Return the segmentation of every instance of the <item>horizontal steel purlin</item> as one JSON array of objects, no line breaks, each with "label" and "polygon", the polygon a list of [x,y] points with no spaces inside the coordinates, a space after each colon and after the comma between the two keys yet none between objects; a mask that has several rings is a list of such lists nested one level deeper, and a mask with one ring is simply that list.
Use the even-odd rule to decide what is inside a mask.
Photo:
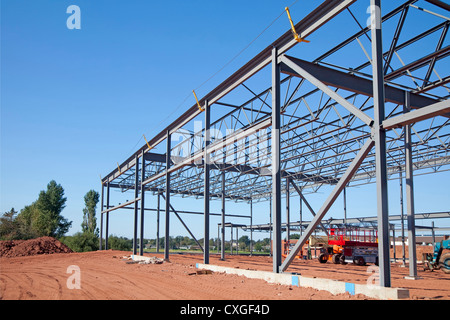
[{"label": "horizontal steel purlin", "polygon": [[419,110],[411,111],[402,115],[387,119],[383,121],[383,128],[388,129],[401,127],[406,125],[434,117],[440,115],[446,114],[450,112],[450,100],[445,100],[420,109]]}]

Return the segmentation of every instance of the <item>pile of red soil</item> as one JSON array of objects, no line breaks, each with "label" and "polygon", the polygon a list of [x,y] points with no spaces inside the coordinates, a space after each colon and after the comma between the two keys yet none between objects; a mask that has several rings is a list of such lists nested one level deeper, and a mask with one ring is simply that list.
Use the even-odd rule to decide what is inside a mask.
[{"label": "pile of red soil", "polygon": [[69,253],[73,252],[70,248],[56,239],[51,237],[41,237],[36,239],[24,240],[10,240],[0,241],[0,257],[11,257],[30,256],[43,254],[64,253]]}]

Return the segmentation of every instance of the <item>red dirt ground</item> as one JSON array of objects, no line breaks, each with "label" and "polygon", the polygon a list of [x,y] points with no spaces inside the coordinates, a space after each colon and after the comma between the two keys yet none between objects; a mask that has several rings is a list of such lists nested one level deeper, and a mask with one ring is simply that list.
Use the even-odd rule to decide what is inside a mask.
[{"label": "red dirt ground", "polygon": [[[61,253],[14,257],[0,257],[0,300],[106,300],[110,299],[123,300],[298,300],[364,300],[369,298],[362,295],[352,296],[348,294],[333,295],[326,291],[282,285],[270,284],[262,280],[245,278],[240,276],[220,273],[204,274],[197,274],[195,264],[204,262],[201,254],[170,254],[170,261],[159,264],[127,264],[123,256],[129,256],[130,252],[108,250],[83,253]],[[424,272],[419,265],[418,270],[419,280],[404,280],[409,272],[408,268],[400,267],[401,263],[392,264],[391,271],[392,287],[400,287],[410,289],[410,300],[425,299],[450,300],[450,276],[440,271]],[[321,264],[316,260],[296,260],[287,271],[300,273],[304,276],[332,279],[356,283],[366,283],[369,276],[368,266]],[[272,270],[272,258],[265,256],[227,256],[225,261],[219,261],[219,255],[211,254],[210,264],[246,269],[265,270]],[[73,265],[78,266],[80,271],[80,289],[69,289],[67,284],[73,274],[67,269]],[[150,256],[156,256],[162,258],[162,254],[146,254]],[[396,257],[401,257],[401,252]]]}]

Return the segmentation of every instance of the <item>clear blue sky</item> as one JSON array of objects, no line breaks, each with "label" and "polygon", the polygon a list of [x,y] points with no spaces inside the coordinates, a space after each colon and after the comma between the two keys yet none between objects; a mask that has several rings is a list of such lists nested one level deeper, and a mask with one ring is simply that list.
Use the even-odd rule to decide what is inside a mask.
[{"label": "clear blue sky", "polygon": [[[290,28],[285,14],[237,58],[207,83],[202,84],[252,41],[294,1],[153,1],[135,0],[129,1],[1,0],[1,213],[14,207],[17,211],[36,200],[39,192],[53,179],[64,187],[68,205],[62,214],[73,223],[69,235],[81,230],[83,195],[92,188],[100,192],[100,175],[104,176],[144,143],[142,134],[148,138],[155,135],[195,102],[191,93],[194,88],[200,98]],[[418,178],[416,212],[448,210],[450,188],[440,181],[448,181],[450,176],[446,173]],[[332,44],[344,39],[337,36],[357,27],[346,11],[333,21],[334,27],[312,38],[315,42],[300,57],[306,59],[315,58]],[[122,211],[111,218],[111,233],[132,237],[132,212]],[[370,210],[358,201],[360,187],[348,191],[349,215],[374,216],[375,208]],[[293,19],[298,21],[315,8],[321,1],[298,1],[290,8]],[[67,7],[73,4],[81,8],[81,30],[69,30],[66,25]],[[254,206],[255,223],[268,223],[268,203]],[[369,16],[366,12],[369,1],[359,1],[352,8],[364,25]],[[202,210],[202,200],[194,202],[183,199],[175,208],[193,210]],[[189,225],[201,239],[202,221],[184,215]],[[310,198],[318,211],[326,190]],[[186,234],[173,217],[173,235]],[[420,13],[422,20],[435,25],[436,17]],[[237,213],[249,213],[249,207],[240,205],[233,209]],[[395,182],[391,204],[394,209],[398,208]],[[145,237],[154,237],[155,225],[148,225]],[[393,8],[393,4],[384,1],[383,14]],[[216,220],[212,220],[211,236],[216,236]],[[218,203],[212,205],[213,211],[220,212]],[[339,208],[329,216],[340,217]],[[420,187],[420,179],[426,187]]]}]

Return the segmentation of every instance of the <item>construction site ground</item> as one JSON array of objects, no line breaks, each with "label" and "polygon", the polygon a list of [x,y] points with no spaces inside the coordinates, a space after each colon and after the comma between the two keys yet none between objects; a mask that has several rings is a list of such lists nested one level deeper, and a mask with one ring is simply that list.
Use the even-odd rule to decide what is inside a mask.
[{"label": "construction site ground", "polygon": [[[10,257],[1,256],[0,261],[1,268],[0,277],[0,300],[107,300],[111,299],[122,300],[322,300],[369,300],[366,296],[345,294],[333,295],[329,292],[306,288],[268,283],[262,280],[216,272],[205,274],[197,273],[196,263],[203,263],[203,255],[191,253],[174,253],[170,255],[170,261],[157,264],[145,264],[131,263],[127,258],[132,253],[123,251],[106,250],[97,252],[40,254],[28,256]],[[391,265],[392,287],[408,288],[410,292],[410,300],[450,300],[450,276],[440,271],[424,272],[419,263],[418,272],[419,280],[405,280],[409,273],[408,266],[402,267],[401,259]],[[367,266],[359,266],[351,264],[343,265],[328,263],[320,264],[316,258],[312,260],[296,260],[287,271],[299,273],[303,276],[330,279],[365,284],[373,273]],[[220,261],[220,255],[213,253],[210,258],[210,264],[244,269],[272,271],[272,258],[268,256],[227,255],[225,261]],[[79,270],[79,288],[73,288],[75,271]],[[163,254],[149,253],[145,256],[163,258]],[[419,258],[422,251],[419,246],[418,253]]]}]

